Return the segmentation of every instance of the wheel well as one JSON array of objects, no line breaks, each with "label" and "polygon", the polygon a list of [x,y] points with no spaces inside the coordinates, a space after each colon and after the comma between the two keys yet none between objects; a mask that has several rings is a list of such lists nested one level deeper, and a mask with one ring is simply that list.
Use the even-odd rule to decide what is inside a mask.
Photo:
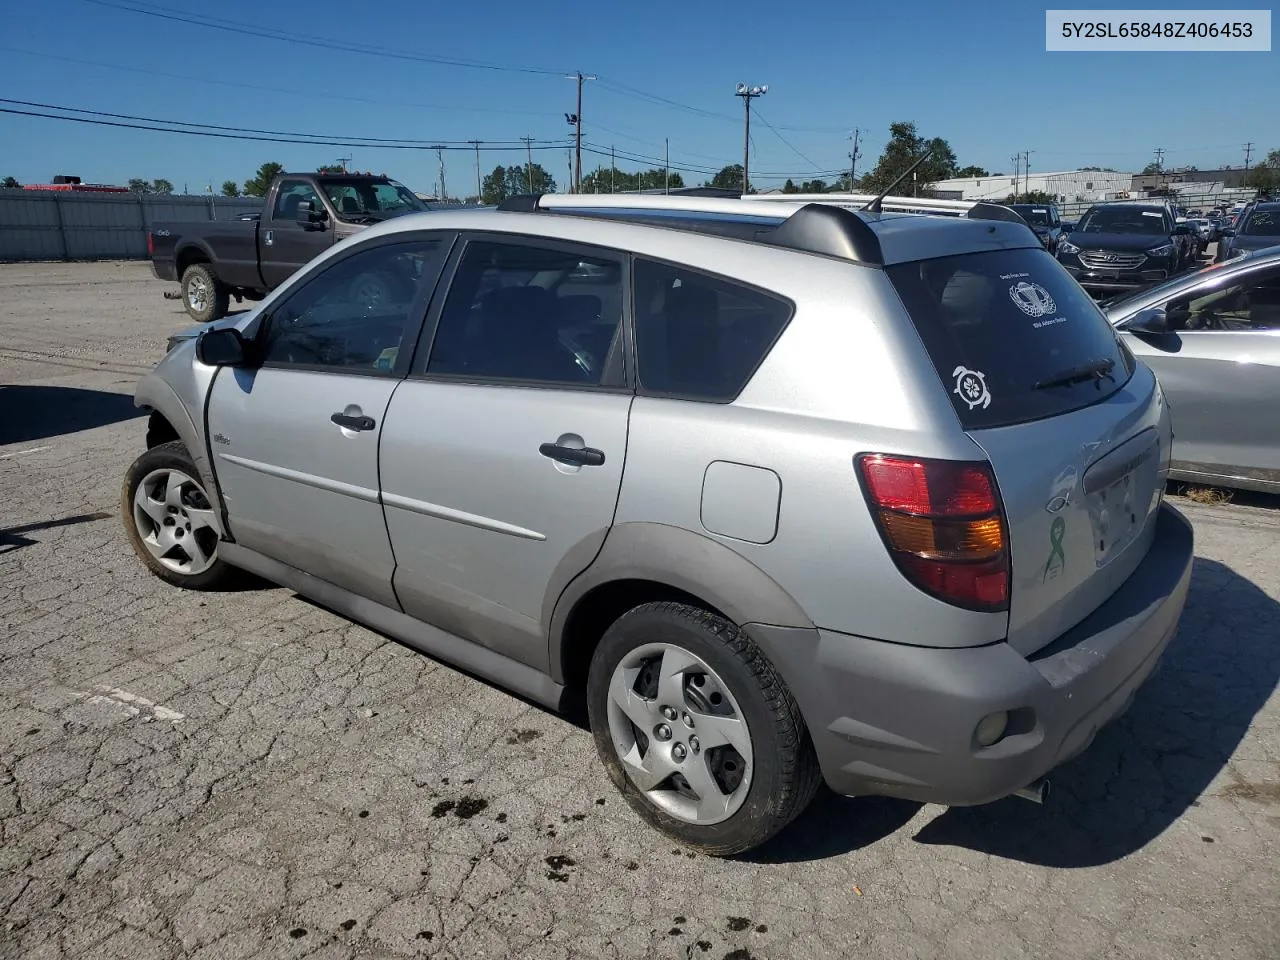
[{"label": "wheel well", "polygon": [[678,602],[699,608],[729,620],[722,612],[697,596],[659,582],[644,580],[620,580],[606,583],[594,588],[578,600],[565,621],[561,646],[561,667],[565,685],[579,689],[585,686],[592,656],[604,633],[621,616],[635,607],[652,602]]},{"label": "wheel well", "polygon": [[164,416],[157,412],[152,411],[149,418],[146,439],[147,448],[151,449],[162,444],[180,439],[178,433]]},{"label": "wheel well", "polygon": [[176,268],[179,279],[187,268],[193,264],[202,263],[210,263],[210,259],[203,251],[196,247],[189,247],[179,252],[176,262]]}]

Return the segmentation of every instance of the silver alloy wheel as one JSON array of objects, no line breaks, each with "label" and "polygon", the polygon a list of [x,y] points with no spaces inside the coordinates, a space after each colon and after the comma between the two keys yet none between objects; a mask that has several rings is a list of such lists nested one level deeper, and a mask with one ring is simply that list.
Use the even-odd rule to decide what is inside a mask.
[{"label": "silver alloy wheel", "polygon": [[208,304],[210,292],[208,284],[203,277],[193,276],[187,286],[187,296],[189,307],[198,312],[204,310]]},{"label": "silver alloy wheel", "polygon": [[739,810],[750,788],[753,770],[753,743],[743,713],[727,685],[704,661],[684,648],[668,643],[650,643],[630,651],[614,669],[608,691],[608,722],[613,745],[627,777],[657,806],[670,816],[698,826],[723,822]]},{"label": "silver alloy wheel", "polygon": [[133,499],[134,523],[142,543],[157,561],[170,570],[185,575],[197,575],[209,569],[217,559],[218,527],[209,499],[199,482],[180,470],[163,468],[148,473],[136,488]]}]

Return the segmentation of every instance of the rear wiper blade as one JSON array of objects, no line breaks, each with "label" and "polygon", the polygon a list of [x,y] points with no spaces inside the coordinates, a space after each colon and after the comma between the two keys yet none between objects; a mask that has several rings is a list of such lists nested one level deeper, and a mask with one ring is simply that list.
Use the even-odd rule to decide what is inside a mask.
[{"label": "rear wiper blade", "polygon": [[1066,386],[1081,382],[1094,381],[1099,382],[1104,378],[1114,379],[1111,374],[1116,361],[1103,358],[1065,371],[1034,384],[1033,389],[1038,390],[1047,389],[1060,386]]}]

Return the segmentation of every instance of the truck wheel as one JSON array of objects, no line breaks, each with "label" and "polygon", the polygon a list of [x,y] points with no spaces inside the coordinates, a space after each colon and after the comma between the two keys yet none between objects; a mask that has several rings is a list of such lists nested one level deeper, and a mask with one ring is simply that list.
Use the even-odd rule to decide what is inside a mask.
[{"label": "truck wheel", "polygon": [[586,690],[592,734],[606,771],[632,808],[648,823],[679,842],[716,857],[740,853],[766,842],[805,809],[819,785],[820,773],[814,749],[798,706],[781,678],[751,639],[726,620],[698,608],[671,602],[642,604],[621,617],[607,630],[593,656]]},{"label": "truck wheel", "polygon": [[182,275],[181,284],[184,307],[189,315],[198,322],[205,323],[220,319],[226,315],[229,305],[229,291],[220,281],[208,264],[195,264],[186,268]]},{"label": "truck wheel", "polygon": [[219,558],[220,524],[189,454],[181,441],[171,441],[152,448],[137,458],[127,471],[121,494],[121,513],[127,536],[136,555],[159,578],[175,586],[196,590],[216,590],[232,584],[238,572]]}]

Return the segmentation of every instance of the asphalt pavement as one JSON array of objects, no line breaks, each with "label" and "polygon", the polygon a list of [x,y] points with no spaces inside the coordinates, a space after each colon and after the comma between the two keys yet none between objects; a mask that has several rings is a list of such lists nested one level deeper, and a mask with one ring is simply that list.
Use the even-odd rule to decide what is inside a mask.
[{"label": "asphalt pavement", "polygon": [[1046,806],[1015,799],[968,810],[823,794],[802,818],[755,855],[724,861],[686,853],[641,824],[608,784],[581,721],[548,713],[267,584],[221,595],[180,592],[149,575],[130,553],[117,512],[124,469],[143,448],[145,425],[130,401],[133,385],[188,319],[144,264],[0,264],[0,958],[335,958],[816,958],[1270,958],[1280,956],[1280,505],[1254,496],[1246,506],[1179,503],[1196,526],[1197,562],[1184,620],[1162,669],[1085,755],[1056,772]]}]

